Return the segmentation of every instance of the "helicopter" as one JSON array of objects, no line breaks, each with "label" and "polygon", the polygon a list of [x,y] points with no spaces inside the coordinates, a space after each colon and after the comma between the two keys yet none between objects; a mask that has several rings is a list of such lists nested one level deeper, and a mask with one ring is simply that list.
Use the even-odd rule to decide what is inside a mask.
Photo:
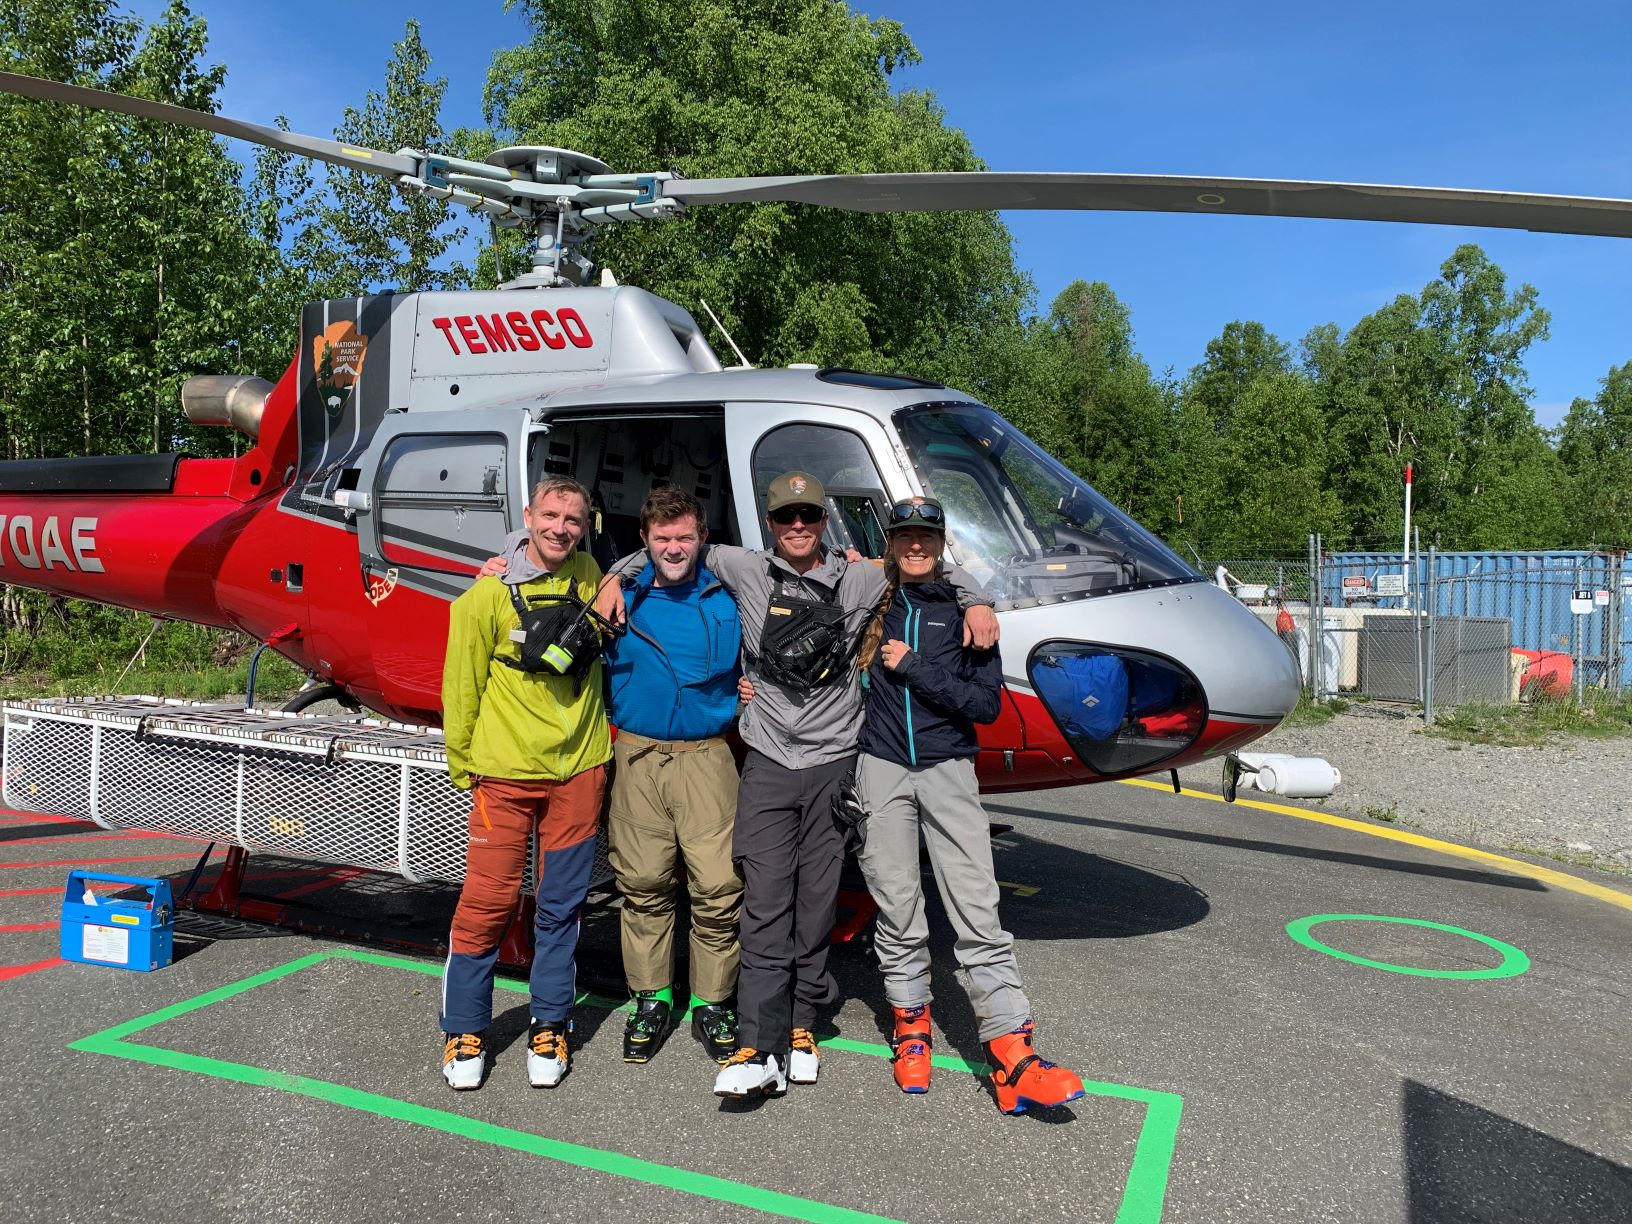
[{"label": "helicopter", "polygon": [[1285,216],[1474,225],[1632,238],[1632,201],[1368,184],[1142,175],[978,172],[685,179],[671,172],[619,173],[585,153],[544,146],[502,147],[481,163],[412,149],[375,150],[124,95],[0,72],[0,91],[189,126],[369,173],[532,233],[532,269],[494,290],[380,294],[311,303],[302,311],[298,352],[276,384],[251,376],[196,376],[181,391],[188,419],[238,430],[250,444],[235,460],[161,454],[0,462],[0,580],[242,632],[280,652],[319,684],[296,703],[331,695],[412,726],[437,726],[448,608],[516,525],[532,485],[549,475],[573,475],[592,492],[593,527],[584,544],[603,565],[639,547],[638,505],[655,482],[682,484],[706,507],[712,541],[765,547],[761,491],[787,469],[813,473],[827,490],[827,547],[880,557],[889,506],[920,494],[940,499],[949,515],[949,553],[994,599],[1007,680],[1001,717],[982,729],[978,771],[986,791],[1025,790],[1129,778],[1234,754],[1281,723],[1299,699],[1298,663],[1270,627],[994,411],[966,393],[917,378],[833,368],[725,368],[689,310],[596,269],[592,236],[604,225],[667,220],[708,204],[786,200],[855,211],[1065,209]]}]

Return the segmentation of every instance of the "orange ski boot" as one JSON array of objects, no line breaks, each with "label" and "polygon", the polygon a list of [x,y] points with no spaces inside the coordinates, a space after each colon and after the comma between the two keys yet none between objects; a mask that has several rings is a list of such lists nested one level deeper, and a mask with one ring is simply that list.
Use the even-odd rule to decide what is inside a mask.
[{"label": "orange ski boot", "polygon": [[986,1043],[987,1054],[993,1067],[992,1076],[998,1107],[1007,1114],[1022,1114],[1028,1106],[1054,1107],[1084,1096],[1084,1088],[1079,1075],[1040,1058],[1033,1050],[1033,1024],[1029,1020],[1014,1031]]},{"label": "orange ski boot", "polygon": [[908,1008],[893,1008],[894,1028],[890,1041],[895,1082],[902,1091],[909,1094],[927,1094],[930,1084],[932,1042],[929,1005],[923,1004]]}]

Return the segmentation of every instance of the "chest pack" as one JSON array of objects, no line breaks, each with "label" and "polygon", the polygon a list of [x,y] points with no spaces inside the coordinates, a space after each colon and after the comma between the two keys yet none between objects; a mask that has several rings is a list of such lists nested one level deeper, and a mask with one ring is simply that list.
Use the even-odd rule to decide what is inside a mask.
[{"label": "chest pack", "polygon": [[794,691],[807,692],[823,687],[843,677],[858,644],[859,634],[846,631],[846,614],[837,601],[837,592],[816,583],[792,582],[770,561],[772,591],[758,647],[758,670],[765,678]]},{"label": "chest pack", "polygon": [[525,672],[568,677],[581,682],[602,652],[602,641],[597,618],[589,606],[572,593],[523,596],[516,584],[506,584],[521,624],[508,635],[520,648],[520,661],[500,656],[500,661],[513,668]]}]

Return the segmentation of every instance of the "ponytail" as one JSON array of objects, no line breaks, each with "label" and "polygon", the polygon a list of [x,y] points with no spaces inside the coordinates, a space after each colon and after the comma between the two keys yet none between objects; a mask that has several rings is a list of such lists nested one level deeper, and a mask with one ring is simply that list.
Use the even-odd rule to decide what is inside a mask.
[{"label": "ponytail", "polygon": [[883,593],[863,634],[857,660],[859,669],[864,672],[868,670],[876,658],[883,639],[885,617],[892,606],[900,584],[900,571],[893,557],[885,560],[886,583]]}]

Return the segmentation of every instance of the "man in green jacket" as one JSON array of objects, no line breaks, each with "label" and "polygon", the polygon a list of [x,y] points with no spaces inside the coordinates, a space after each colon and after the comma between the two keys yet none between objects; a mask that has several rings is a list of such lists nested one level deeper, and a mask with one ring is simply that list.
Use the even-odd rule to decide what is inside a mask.
[{"label": "man in green jacket", "polygon": [[[502,576],[481,578],[452,604],[443,683],[444,722],[450,781],[473,792],[464,883],[453,921],[443,987],[444,1077],[456,1091],[479,1088],[486,1068],[485,1030],[491,1020],[493,977],[500,941],[516,910],[531,833],[538,831],[535,945],[531,973],[531,1029],[526,1068],[533,1087],[555,1087],[570,1068],[569,1038],[579,914],[590,881],[611,747],[603,698],[600,660],[577,678],[549,668],[531,671],[518,639],[524,623],[518,607],[560,613],[562,595],[593,604],[602,576],[596,563],[577,549],[588,519],[588,493],[576,480],[552,478],[538,484],[524,513],[529,546],[512,555]],[[561,652],[543,654],[565,669]]]}]

